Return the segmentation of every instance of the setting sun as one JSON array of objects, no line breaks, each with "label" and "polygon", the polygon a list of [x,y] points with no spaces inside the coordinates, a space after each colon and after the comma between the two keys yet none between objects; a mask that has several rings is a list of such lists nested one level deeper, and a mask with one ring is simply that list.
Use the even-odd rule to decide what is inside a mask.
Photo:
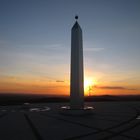
[{"label": "setting sun", "polygon": [[85,78],[84,81],[84,89],[85,95],[88,95],[89,96],[91,91],[93,87],[96,83],[94,79],[92,78]]}]

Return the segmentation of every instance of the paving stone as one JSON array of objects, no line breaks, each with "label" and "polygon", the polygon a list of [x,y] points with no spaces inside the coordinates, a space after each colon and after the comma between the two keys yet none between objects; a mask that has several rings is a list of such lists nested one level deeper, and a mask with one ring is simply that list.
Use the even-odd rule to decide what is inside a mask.
[{"label": "paving stone", "polygon": [[0,140],[37,140],[35,139],[44,140],[64,140],[62,139],[71,140],[93,140],[91,139],[98,140],[123,140],[140,139],[140,132],[139,134],[140,126],[140,120],[135,118],[140,114],[140,102],[93,102],[95,103],[89,102],[91,103],[85,103],[91,106],[94,106],[95,110],[92,115],[80,116],[68,116],[60,114],[59,111],[60,107],[63,106],[68,105],[68,103],[47,103],[31,104],[30,107],[45,107],[47,106],[51,108],[51,110],[46,112],[40,111],[32,112],[28,109],[24,109],[23,105],[13,106],[0,106]]},{"label": "paving stone", "polygon": [[36,138],[32,132],[32,131],[30,127],[25,119],[25,118],[22,114],[16,113],[11,113],[1,118],[0,119],[0,140],[32,140],[36,139]]}]

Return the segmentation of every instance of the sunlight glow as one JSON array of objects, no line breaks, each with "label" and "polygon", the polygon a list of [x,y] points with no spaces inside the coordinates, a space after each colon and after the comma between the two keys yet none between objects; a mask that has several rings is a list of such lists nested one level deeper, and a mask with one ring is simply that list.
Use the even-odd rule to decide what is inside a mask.
[{"label": "sunlight glow", "polygon": [[92,78],[85,77],[84,82],[84,89],[85,95],[91,96],[90,95],[91,91],[92,93],[93,87],[96,83],[96,82],[97,81]]}]

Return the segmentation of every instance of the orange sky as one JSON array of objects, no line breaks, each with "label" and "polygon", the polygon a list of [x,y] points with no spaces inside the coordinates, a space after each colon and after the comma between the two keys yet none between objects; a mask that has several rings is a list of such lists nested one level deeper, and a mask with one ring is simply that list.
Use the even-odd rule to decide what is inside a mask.
[{"label": "orange sky", "polygon": [[[25,93],[42,94],[61,95],[69,95],[69,91],[70,85],[69,80],[59,80],[40,78],[37,76],[26,75],[22,76],[18,76],[14,75],[16,76],[1,76],[0,79],[0,92],[3,93]],[[125,81],[115,82],[111,82],[107,79],[103,79],[104,76],[101,74],[97,74],[93,77],[88,75],[91,75],[92,74],[87,72],[87,76],[85,76],[85,87],[84,85],[85,91],[85,95],[125,95],[130,94],[134,95],[136,94],[140,94],[140,87],[138,83],[134,83],[134,81],[130,82]]]}]

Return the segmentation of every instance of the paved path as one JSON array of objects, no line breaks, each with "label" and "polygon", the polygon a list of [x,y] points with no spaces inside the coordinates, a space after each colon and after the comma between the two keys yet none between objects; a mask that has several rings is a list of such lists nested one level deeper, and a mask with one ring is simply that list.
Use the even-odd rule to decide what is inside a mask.
[{"label": "paved path", "polygon": [[81,116],[71,116],[61,115],[59,112],[60,107],[67,104],[57,103],[34,104],[19,106],[0,106],[0,140],[93,140],[91,139],[98,140],[140,140],[140,102],[96,102],[94,103],[85,103],[91,106],[94,106],[95,110],[93,115]]}]

